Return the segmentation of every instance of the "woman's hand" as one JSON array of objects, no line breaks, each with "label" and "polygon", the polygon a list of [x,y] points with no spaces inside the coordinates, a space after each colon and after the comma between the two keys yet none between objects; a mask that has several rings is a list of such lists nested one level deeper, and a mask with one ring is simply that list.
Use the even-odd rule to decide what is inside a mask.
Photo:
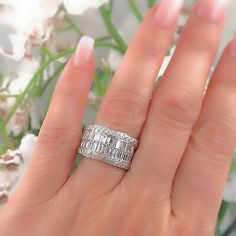
[{"label": "woman's hand", "polygon": [[179,42],[171,62],[154,94],[152,94],[156,76],[173,37],[180,7],[179,1],[164,0],[161,4],[147,14],[117,73],[114,78],[97,115],[96,123],[121,131],[135,137],[140,137],[139,147],[134,157],[131,169],[127,172],[121,169],[87,158],[83,158],[77,170],[70,176],[80,141],[82,124],[82,117],[93,76],[94,69],[92,52],[93,40],[84,37],[80,42],[78,49],[68,63],[58,83],[47,115],[40,133],[32,162],[20,186],[0,216],[0,236],[7,236],[56,236],[69,236],[73,235],[80,236],[184,236],[197,235],[206,236],[213,235],[217,216],[230,163],[236,140],[236,40],[232,41],[227,47],[212,78],[208,89],[204,97],[205,86],[217,49],[224,16],[223,9],[218,0],[199,0],[193,10]]}]

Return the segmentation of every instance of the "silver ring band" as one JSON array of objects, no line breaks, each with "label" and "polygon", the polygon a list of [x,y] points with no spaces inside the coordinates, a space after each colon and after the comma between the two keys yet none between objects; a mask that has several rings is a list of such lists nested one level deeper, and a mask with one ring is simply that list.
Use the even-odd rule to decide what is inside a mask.
[{"label": "silver ring band", "polygon": [[129,170],[131,165],[132,159],[138,145],[138,140],[122,132],[113,130],[96,124],[88,124],[83,131],[82,140],[79,148],[78,153],[88,158],[101,161],[108,164],[124,169]]}]

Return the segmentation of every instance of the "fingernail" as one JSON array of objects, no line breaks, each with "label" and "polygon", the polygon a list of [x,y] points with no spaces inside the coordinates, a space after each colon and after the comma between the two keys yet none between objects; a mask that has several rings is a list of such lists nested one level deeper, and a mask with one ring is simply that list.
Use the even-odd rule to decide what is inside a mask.
[{"label": "fingernail", "polygon": [[91,58],[93,54],[94,43],[94,39],[90,37],[86,36],[83,36],[80,40],[78,44],[77,48],[73,57],[74,64],[77,66],[82,65],[86,65],[89,61]]},{"label": "fingernail", "polygon": [[223,11],[225,3],[224,4],[225,0],[200,0],[198,7],[198,11],[197,12],[201,19],[202,19],[208,22],[216,24],[220,21]]},{"label": "fingernail", "polygon": [[162,0],[162,1],[157,8],[156,14],[155,15],[155,19],[158,25],[164,26],[165,27],[169,27],[174,25],[175,24],[176,24],[179,13],[183,2],[183,0]]},{"label": "fingernail", "polygon": [[230,55],[230,56],[235,57],[236,57],[236,38],[235,38],[230,42],[229,46],[229,50],[228,51]]}]

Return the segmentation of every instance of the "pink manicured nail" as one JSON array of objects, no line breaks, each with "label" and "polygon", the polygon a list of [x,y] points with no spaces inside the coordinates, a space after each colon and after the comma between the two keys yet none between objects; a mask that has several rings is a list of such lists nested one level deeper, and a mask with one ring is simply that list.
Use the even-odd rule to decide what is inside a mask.
[{"label": "pink manicured nail", "polygon": [[236,38],[234,38],[230,43],[228,49],[229,47],[228,51],[231,56],[236,57]]},{"label": "pink manicured nail", "polygon": [[94,43],[94,39],[91,39],[93,38],[87,36],[83,36],[80,40],[78,44],[77,48],[73,57],[74,64],[77,66],[81,65],[85,65],[91,58],[93,53]]},{"label": "pink manicured nail", "polygon": [[225,3],[225,0],[200,0],[197,12],[200,17],[204,20],[211,23],[218,23],[221,18],[223,11]]},{"label": "pink manicured nail", "polygon": [[176,23],[178,17],[183,1],[184,0],[162,0],[162,1],[157,8],[157,11],[155,17],[157,24],[165,27],[169,27]]}]

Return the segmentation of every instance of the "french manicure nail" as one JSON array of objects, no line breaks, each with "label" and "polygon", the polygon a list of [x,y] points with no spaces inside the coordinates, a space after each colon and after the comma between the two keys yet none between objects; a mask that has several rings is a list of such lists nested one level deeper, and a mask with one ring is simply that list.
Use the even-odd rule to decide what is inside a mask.
[{"label": "french manicure nail", "polygon": [[228,51],[230,55],[231,56],[236,58],[236,38],[235,38],[230,42],[229,46],[229,50]]},{"label": "french manicure nail", "polygon": [[77,48],[73,57],[74,64],[77,66],[82,65],[86,65],[86,64],[90,59],[93,53],[94,43],[94,39],[90,37],[86,36],[83,36],[80,40],[78,44]]},{"label": "french manicure nail", "polygon": [[217,24],[221,18],[223,11],[225,3],[225,0],[200,0],[198,7],[198,15],[204,20],[208,22]]},{"label": "french manicure nail", "polygon": [[155,19],[158,25],[160,25],[166,27],[170,27],[176,23],[180,10],[182,6],[183,0],[162,0],[162,1],[157,8],[156,14],[155,15]]}]

